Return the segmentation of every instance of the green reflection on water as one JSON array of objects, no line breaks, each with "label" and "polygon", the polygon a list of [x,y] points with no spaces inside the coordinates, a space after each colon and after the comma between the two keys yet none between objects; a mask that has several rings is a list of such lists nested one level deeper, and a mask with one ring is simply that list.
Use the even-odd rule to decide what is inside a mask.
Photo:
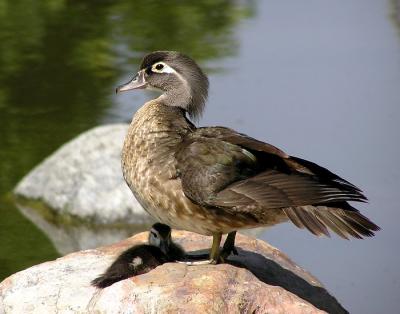
[{"label": "green reflection on water", "polygon": [[392,22],[393,24],[396,28],[399,35],[400,35],[400,1],[396,0],[391,0],[389,3],[390,12],[389,13],[389,18]]},{"label": "green reflection on water", "polygon": [[109,1],[105,0],[81,1],[50,0],[46,1],[22,1],[0,0],[0,197],[0,280],[11,273],[42,261],[54,258],[57,254],[53,246],[37,228],[20,214],[6,196],[20,179],[26,173],[63,143],[80,133],[98,124],[113,104],[110,97],[118,80],[127,69],[128,63],[136,66],[143,53],[159,49],[179,50],[188,54],[200,61],[221,58],[234,54],[237,46],[234,35],[234,28],[240,20],[253,14],[253,2],[221,1],[204,0],[200,1]]},{"label": "green reflection on water", "polygon": [[58,255],[52,244],[41,231],[19,213],[16,208],[11,202],[7,202],[3,196],[1,201],[0,216],[1,214],[0,233],[1,244],[0,253],[0,280],[17,271],[47,260],[55,259]]}]

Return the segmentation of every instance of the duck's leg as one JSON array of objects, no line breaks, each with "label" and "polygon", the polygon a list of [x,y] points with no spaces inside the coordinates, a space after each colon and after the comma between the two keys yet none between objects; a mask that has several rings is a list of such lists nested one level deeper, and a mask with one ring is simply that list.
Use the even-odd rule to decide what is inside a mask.
[{"label": "duck's leg", "polygon": [[223,246],[223,248],[221,252],[221,259],[224,260],[230,255],[233,253],[234,255],[238,255],[238,253],[236,249],[234,244],[235,242],[236,231],[234,231],[229,233],[228,234],[228,235]]},{"label": "duck's leg", "polygon": [[211,264],[217,264],[219,260],[220,254],[220,244],[222,236],[222,233],[216,233],[214,234],[213,235],[213,241],[211,250],[210,254],[210,258]]},{"label": "duck's leg", "polygon": [[198,265],[213,264],[217,264],[220,260],[220,244],[222,236],[222,233],[214,233],[213,236],[213,241],[210,253],[209,258],[208,260],[200,261],[188,262],[184,262],[178,261],[182,263],[189,265]]}]

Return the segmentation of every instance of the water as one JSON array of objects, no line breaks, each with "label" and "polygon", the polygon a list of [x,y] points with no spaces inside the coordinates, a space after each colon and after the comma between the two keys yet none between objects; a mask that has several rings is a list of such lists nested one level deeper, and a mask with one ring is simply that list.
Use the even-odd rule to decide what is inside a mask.
[{"label": "water", "polygon": [[217,2],[199,1],[176,6],[181,1],[173,1],[167,6],[161,1],[123,1],[116,4],[110,1],[37,3],[25,1],[11,5],[11,1],[0,3],[0,161],[0,194],[0,278],[41,261],[55,258],[58,254],[48,239],[16,210],[8,194],[23,175],[60,145],[85,130],[99,124],[126,121],[151,94],[133,92],[114,96],[113,88],[133,74],[142,53],[157,49],[174,49],[183,51],[200,61],[210,75],[211,88],[208,106],[200,125],[225,125],[271,143],[294,155],[315,161],[361,187],[370,199],[370,204],[357,207],[384,229],[374,238],[365,240],[319,239],[289,224],[274,227],[260,236],[286,253],[295,261],[316,275],[351,313],[397,313],[397,299],[400,286],[400,254],[395,250],[399,237],[396,224],[400,217],[395,198],[399,190],[400,171],[398,166],[400,102],[400,28],[392,19],[394,2],[370,0],[366,1],[326,2],[308,0],[304,1]]},{"label": "water", "polygon": [[65,1],[38,2],[32,1],[0,1],[0,167],[0,279],[20,270],[43,261],[53,259],[59,255],[50,241],[31,223],[18,212],[10,198],[11,191],[22,176],[62,144],[89,128],[111,121],[127,121],[135,108],[122,115],[113,113],[119,111],[120,100],[113,98],[115,88],[126,74],[136,68],[144,52],[165,48],[186,51],[201,61],[216,60],[222,56],[234,55],[238,44],[234,37],[235,27],[239,21],[251,16],[253,7],[249,4],[237,5],[227,1],[194,1],[185,5],[178,1],[171,1],[166,5],[161,1],[87,1],[83,2]]}]

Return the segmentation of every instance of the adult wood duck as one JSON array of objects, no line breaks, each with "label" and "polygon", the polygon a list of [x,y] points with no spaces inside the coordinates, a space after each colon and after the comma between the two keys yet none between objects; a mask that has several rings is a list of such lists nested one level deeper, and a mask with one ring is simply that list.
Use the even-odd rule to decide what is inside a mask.
[{"label": "adult wood duck", "polygon": [[172,262],[180,260],[185,256],[184,250],[178,245],[173,242],[171,238],[171,230],[169,226],[160,223],[156,223],[152,227],[149,233],[148,244],[136,245],[128,249],[119,255],[115,261],[108,268],[105,273],[92,281],[92,285],[100,288],[104,288],[111,285],[115,282],[148,272],[158,266],[167,262]]},{"label": "adult wood duck", "polygon": [[213,243],[210,254],[210,262],[215,263],[220,260],[220,243],[222,234],[229,234],[221,254],[224,258],[234,250],[235,231],[239,229],[273,225],[290,220],[299,228],[305,228],[317,236],[329,235],[328,228],[344,238],[371,236],[380,228],[350,205],[347,201],[366,202],[366,198],[360,189],[326,169],[312,162],[288,155],[280,149],[225,127],[196,127],[188,118],[197,118],[202,114],[208,93],[208,79],[196,63],[190,58],[178,52],[166,51],[156,51],[145,56],[135,77],[129,82],[117,88],[117,93],[133,89],[155,89],[161,91],[161,96],[144,104],[134,116],[125,139],[122,155],[122,166],[124,178],[135,196],[147,212],[156,219],[175,228],[213,236]]}]

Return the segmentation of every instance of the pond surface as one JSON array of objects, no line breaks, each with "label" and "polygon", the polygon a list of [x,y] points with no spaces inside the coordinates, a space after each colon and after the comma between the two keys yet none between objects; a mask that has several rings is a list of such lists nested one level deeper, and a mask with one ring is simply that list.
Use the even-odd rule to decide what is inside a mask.
[{"label": "pond surface", "polygon": [[136,70],[141,57],[146,52],[158,49],[181,50],[198,60],[210,76],[211,88],[208,106],[200,125],[225,125],[280,147],[290,154],[312,160],[332,170],[362,188],[370,200],[370,204],[357,206],[383,229],[375,238],[364,240],[319,239],[287,223],[267,230],[261,237],[276,246],[320,279],[334,296],[352,313],[397,313],[400,287],[400,264],[398,222],[400,215],[395,198],[400,190],[399,144],[400,132],[400,28],[394,17],[395,1],[353,0],[344,2],[300,1],[195,1],[191,2],[171,1],[166,5],[164,1],[57,1],[40,3],[28,1],[0,1],[0,239],[0,280],[14,272],[46,260],[54,259],[58,254],[50,240],[15,208],[11,199],[11,191],[23,175],[67,140],[96,125],[130,120],[133,113],[153,94],[143,92],[114,95],[115,86],[127,80]]}]

